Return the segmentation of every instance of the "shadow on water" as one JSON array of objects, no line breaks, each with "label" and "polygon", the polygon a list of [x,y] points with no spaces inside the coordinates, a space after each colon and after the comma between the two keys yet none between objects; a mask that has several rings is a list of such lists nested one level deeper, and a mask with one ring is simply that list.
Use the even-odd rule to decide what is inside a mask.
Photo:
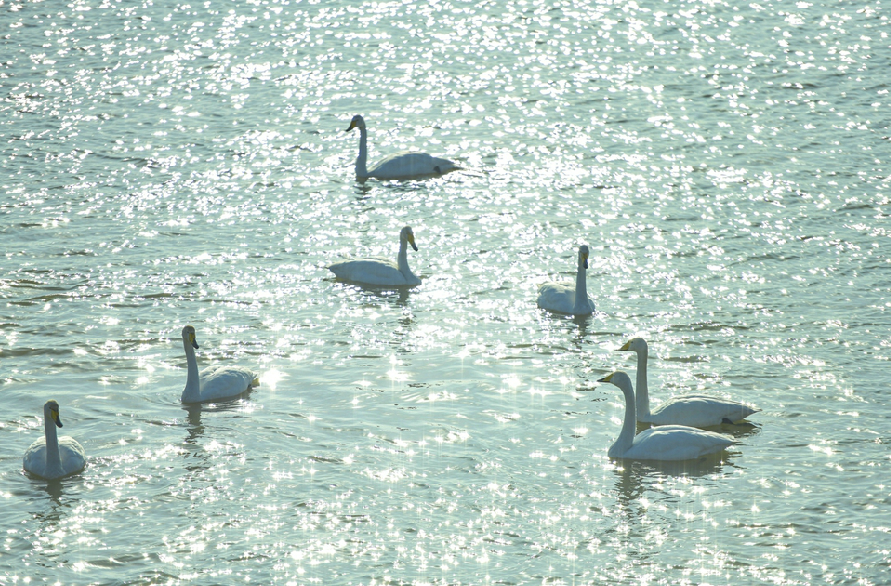
[{"label": "shadow on water", "polygon": [[65,484],[65,480],[69,480],[66,478],[58,479],[46,481],[44,488],[44,490],[56,506],[61,506],[61,500],[64,493]]},{"label": "shadow on water", "polygon": [[[48,480],[24,472],[25,477],[33,481],[43,483],[42,490],[49,497],[49,501],[35,500],[35,504],[39,502],[46,506],[42,510],[33,512],[33,518],[43,528],[59,526],[70,509],[79,502],[79,497],[68,495],[69,499],[65,499],[67,488],[82,482],[81,473],[74,474],[58,479]],[[39,490],[35,490],[34,495],[39,494]]]},{"label": "shadow on water", "polygon": [[368,185],[366,179],[362,179],[356,178],[356,193],[355,198],[357,202],[364,203],[370,198],[373,191],[374,184]]},{"label": "shadow on water", "polygon": [[440,175],[429,175],[431,176],[418,177],[401,180],[380,180],[372,178],[356,178],[355,197],[357,202],[364,203],[371,197],[377,187],[386,189],[388,193],[409,194],[414,194],[426,190],[423,184],[423,180],[440,177]]},{"label": "shadow on water", "polygon": [[757,424],[746,421],[741,421],[734,423],[727,423],[711,427],[705,429],[732,436],[736,439],[752,437],[761,434],[761,426]]},{"label": "shadow on water", "polygon": [[569,336],[578,349],[595,333],[591,327],[597,314],[581,315],[576,315],[564,314],[543,309],[539,309],[541,317],[539,321],[544,331],[554,333],[562,333]]},{"label": "shadow on water", "polygon": [[182,409],[186,411],[187,437],[182,441],[185,448],[184,455],[191,463],[185,467],[190,472],[208,470],[211,466],[211,457],[200,442],[204,436],[207,425],[203,419],[205,415],[209,416],[230,412],[236,412],[244,408],[253,389],[250,389],[244,393],[226,400],[194,404],[182,404]]},{"label": "shadow on water", "polygon": [[337,282],[342,284],[346,287],[354,289],[360,294],[360,301],[366,303],[371,303],[377,300],[384,301],[396,306],[405,306],[415,286],[377,286],[338,280]]},{"label": "shadow on water", "polygon": [[204,434],[204,427],[201,421],[201,417],[203,409],[203,405],[199,404],[182,405],[187,412],[188,430],[188,436],[185,440],[185,444],[197,445],[198,441]]},{"label": "shadow on water", "polygon": [[676,478],[680,477],[693,478],[699,478],[723,473],[725,466],[731,465],[732,454],[724,452],[692,460],[670,461],[609,459],[615,467],[613,471],[616,477],[616,490],[622,502],[626,504],[637,499],[652,485],[666,478]]},{"label": "shadow on water", "polygon": [[185,442],[187,444],[196,445],[198,441],[204,434],[205,425],[202,421],[202,417],[205,413],[209,414],[230,412],[237,411],[244,407],[246,401],[255,390],[252,388],[239,395],[227,399],[202,403],[186,404],[182,404],[181,408],[187,412],[188,431],[189,435]]}]

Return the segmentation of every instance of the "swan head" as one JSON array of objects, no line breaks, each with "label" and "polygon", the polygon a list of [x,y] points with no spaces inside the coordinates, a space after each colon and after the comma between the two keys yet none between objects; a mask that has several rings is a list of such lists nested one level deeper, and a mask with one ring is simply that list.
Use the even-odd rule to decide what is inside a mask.
[{"label": "swan head", "polygon": [[365,129],[365,125],[363,117],[357,113],[351,120],[349,127],[344,131],[348,132],[355,128]]},{"label": "swan head", "polygon": [[199,349],[199,346],[196,340],[196,331],[194,327],[190,325],[186,325],[182,331],[182,337],[185,344],[190,345],[195,349]]},{"label": "swan head", "polygon": [[418,247],[416,245],[414,235],[411,227],[405,226],[401,231],[400,236],[400,240],[404,241],[409,243],[415,251],[418,251]]},{"label": "swan head", "polygon": [[633,393],[633,388],[630,377],[628,376],[626,372],[620,370],[612,373],[598,380],[597,382],[603,382],[610,383],[619,388],[627,393]]},{"label": "swan head", "polygon": [[633,351],[637,353],[648,353],[648,346],[646,341],[641,338],[637,337],[631,339],[622,346],[618,351]]},{"label": "swan head", "polygon": [[63,426],[60,418],[59,409],[59,404],[54,400],[50,400],[45,403],[44,410],[45,416],[53,421],[57,427],[62,428]]},{"label": "swan head", "polygon": [[578,256],[579,260],[579,267],[583,267],[584,269],[588,269],[588,265],[589,249],[587,245],[583,245],[579,247],[579,252]]}]

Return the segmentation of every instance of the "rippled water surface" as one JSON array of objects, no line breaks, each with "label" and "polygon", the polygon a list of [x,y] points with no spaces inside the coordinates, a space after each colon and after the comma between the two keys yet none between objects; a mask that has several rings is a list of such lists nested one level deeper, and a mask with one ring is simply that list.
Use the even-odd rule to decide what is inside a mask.
[{"label": "rippled water surface", "polygon": [[[0,389],[5,413],[0,421],[0,584],[888,584],[891,573],[889,264],[889,11],[883,2],[304,2],[95,2],[0,2]],[[754,403],[762,409],[748,425],[722,426],[737,442],[724,460],[670,466],[609,460],[606,453],[621,427],[622,395],[595,380],[618,368],[634,371],[632,356],[614,351],[633,335],[650,340],[650,390],[655,400],[699,390]],[[200,365],[235,362],[258,370],[262,386],[240,400],[189,408],[178,402],[186,374],[180,331],[189,322],[198,331]],[[42,432],[42,404],[58,399],[65,427],[88,451],[88,468],[81,474],[49,483],[23,473],[21,454]],[[418,181],[356,181],[353,168],[359,136],[343,131],[357,112],[366,118],[372,160],[400,150],[423,150],[458,161],[460,172]],[[413,226],[419,248],[408,260],[424,284],[412,290],[365,289],[333,280],[328,264],[358,255],[394,257],[403,225]],[[572,280],[578,245],[592,249],[586,284],[599,312],[579,319],[543,312],[535,304],[537,287],[548,280]]]}]

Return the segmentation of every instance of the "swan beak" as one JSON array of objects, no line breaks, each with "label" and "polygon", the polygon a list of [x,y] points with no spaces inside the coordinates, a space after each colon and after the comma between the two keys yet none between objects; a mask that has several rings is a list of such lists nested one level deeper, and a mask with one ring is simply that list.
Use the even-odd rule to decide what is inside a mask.
[{"label": "swan beak", "polygon": [[588,269],[588,256],[589,255],[585,254],[583,256],[583,264],[585,269]]},{"label": "swan beak", "polygon": [[597,382],[601,382],[608,383],[612,382],[613,373],[597,380]]},{"label": "swan beak", "polygon": [[357,125],[355,121],[351,121],[351,122],[348,128],[344,130],[346,131],[344,132],[348,132],[357,127]]},{"label": "swan beak", "polygon": [[409,243],[415,251],[418,251],[418,248],[415,243],[414,236],[410,233],[407,239]]},{"label": "swan beak", "polygon": [[53,420],[57,427],[62,428],[63,426],[59,414],[59,412],[55,410],[51,410],[50,412]]},{"label": "swan beak", "polygon": [[617,351],[630,351],[630,341],[628,342],[627,342]]},{"label": "swan beak", "polygon": [[196,338],[194,334],[190,334],[190,340],[191,344],[195,349],[199,349],[199,346],[196,340]]}]

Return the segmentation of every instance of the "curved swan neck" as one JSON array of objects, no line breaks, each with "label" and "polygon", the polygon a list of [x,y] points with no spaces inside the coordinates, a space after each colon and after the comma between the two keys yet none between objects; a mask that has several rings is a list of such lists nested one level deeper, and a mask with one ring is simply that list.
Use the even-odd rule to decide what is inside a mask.
[{"label": "curved swan neck", "polygon": [[183,395],[184,398],[193,397],[198,397],[200,393],[199,372],[195,352],[189,340],[184,337],[183,342],[187,360],[187,380]]},{"label": "curved swan neck", "polygon": [[609,456],[620,456],[625,454],[632,445],[636,431],[636,423],[635,400],[634,391],[630,388],[624,388],[620,387],[625,397],[625,414],[621,433],[609,451]]},{"label": "curved swan neck", "polygon": [[56,469],[61,470],[61,462],[56,425],[51,415],[45,411],[45,430],[46,452],[46,471],[52,471]]},{"label": "curved swan neck", "polygon": [[636,352],[637,356],[637,365],[636,382],[637,386],[636,399],[636,403],[638,415],[643,418],[648,418],[650,414],[647,380],[648,349],[644,348]]},{"label": "curved swan neck", "polygon": [[413,274],[407,262],[407,239],[403,237],[404,238],[400,238],[400,246],[397,258],[397,265],[400,272],[407,277],[412,276]]},{"label": "curved swan neck", "polygon": [[367,164],[367,131],[365,127],[359,126],[360,133],[359,152],[355,165],[356,175],[361,178],[368,177]]},{"label": "curved swan neck", "polygon": [[586,285],[586,270],[583,264],[580,262],[577,272],[576,278],[575,295],[575,304],[574,313],[590,313],[590,310],[588,306],[588,297]]}]

